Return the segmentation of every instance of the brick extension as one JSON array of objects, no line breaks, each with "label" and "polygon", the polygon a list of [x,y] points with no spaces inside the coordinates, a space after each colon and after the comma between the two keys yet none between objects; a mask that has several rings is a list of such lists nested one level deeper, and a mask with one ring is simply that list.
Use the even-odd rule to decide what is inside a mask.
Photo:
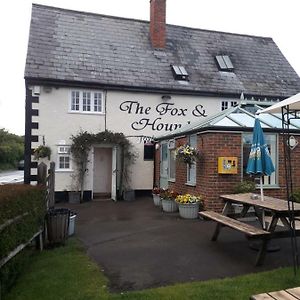
[{"label": "brick extension", "polygon": [[[197,135],[197,147],[200,151],[201,155],[201,160],[197,163],[196,180],[196,186],[192,186],[186,185],[187,171],[186,163],[176,162],[176,178],[175,182],[169,182],[169,188],[173,189],[178,192],[183,193],[201,194],[203,196],[205,208],[219,212],[223,209],[223,203],[219,196],[221,194],[233,193],[235,185],[241,181],[241,168],[242,158],[241,154],[242,144],[242,134],[238,132],[205,132]],[[264,195],[277,197],[282,199],[286,199],[284,156],[283,150],[282,137],[283,136],[279,135],[278,160],[277,170],[278,178],[278,187],[274,188],[264,188]],[[238,157],[238,173],[233,175],[225,174],[218,174],[217,167],[218,156],[234,156]],[[296,147],[291,153],[291,160],[294,189],[300,188],[300,147]],[[155,182],[159,182],[159,160],[160,151],[156,149],[156,163]],[[187,143],[187,137],[176,138],[176,147]]]}]

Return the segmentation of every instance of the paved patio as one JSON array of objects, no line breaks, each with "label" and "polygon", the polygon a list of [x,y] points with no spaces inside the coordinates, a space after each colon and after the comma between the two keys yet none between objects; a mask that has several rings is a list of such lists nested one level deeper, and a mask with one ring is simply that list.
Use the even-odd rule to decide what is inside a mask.
[{"label": "paved patio", "polygon": [[87,250],[87,254],[101,266],[110,281],[110,289],[114,291],[134,290],[162,286],[175,283],[214,279],[234,276],[273,269],[278,267],[292,265],[290,239],[285,239],[278,240],[281,250],[277,252],[267,253],[264,265],[256,268],[254,264],[257,252],[249,248],[245,235],[228,228],[223,229],[217,242],[209,241],[215,227],[214,222],[199,220],[183,220],[176,214],[163,213],[159,208],[154,207],[152,198],[146,197],[130,202],[94,201],[81,204],[67,204],[67,206],[78,213],[75,229],[76,235],[84,244]]}]

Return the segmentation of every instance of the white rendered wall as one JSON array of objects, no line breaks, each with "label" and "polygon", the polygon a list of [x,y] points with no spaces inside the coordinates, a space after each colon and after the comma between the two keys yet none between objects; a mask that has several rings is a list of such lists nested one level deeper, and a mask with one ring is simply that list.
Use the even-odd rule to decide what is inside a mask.
[{"label": "white rendered wall", "polygon": [[[70,139],[71,135],[75,135],[81,130],[96,133],[106,129],[115,132],[122,132],[127,136],[132,136],[130,139],[134,146],[134,150],[139,156],[132,168],[132,175],[131,187],[134,189],[151,189],[153,182],[153,161],[143,161],[144,139],[139,136],[155,137],[171,131],[190,122],[199,121],[210,115],[215,114],[221,110],[221,101],[226,99],[209,97],[187,96],[176,95],[167,100],[162,100],[162,94],[139,93],[108,91],[103,95],[106,95],[106,114],[71,113],[69,109],[72,88],[53,88],[47,94],[42,87],[38,104],[34,104],[39,111],[39,116],[33,119],[39,123],[39,129],[33,131],[32,134],[36,134],[40,137],[38,143],[34,143],[33,147],[37,146],[42,143],[42,136],[45,136],[45,143],[52,148],[52,154],[51,159],[57,163],[57,145],[61,140],[65,140],[66,144],[70,144]],[[56,171],[56,191],[69,190],[71,185],[71,176],[72,172],[66,171]],[[92,162],[93,160],[91,152],[90,157],[89,171],[86,178],[85,189],[92,189],[93,176],[92,171]]]}]

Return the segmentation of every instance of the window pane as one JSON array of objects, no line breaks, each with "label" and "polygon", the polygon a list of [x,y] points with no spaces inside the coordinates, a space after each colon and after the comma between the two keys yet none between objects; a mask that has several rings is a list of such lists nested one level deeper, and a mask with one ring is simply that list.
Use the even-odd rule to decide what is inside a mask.
[{"label": "window pane", "polygon": [[89,92],[83,92],[83,111],[91,111],[91,93]]},{"label": "window pane", "polygon": [[222,70],[227,69],[227,67],[223,59],[223,56],[219,55],[221,56],[216,56],[216,59],[218,63],[220,69]]},{"label": "window pane", "polygon": [[72,91],[71,106],[71,110],[74,111],[79,111],[80,107],[79,106],[80,101],[79,98],[79,91]]},{"label": "window pane", "polygon": [[68,156],[59,156],[59,169],[70,169],[70,157]]},{"label": "window pane", "polygon": [[102,94],[100,93],[94,93],[94,111],[97,112],[102,112]]}]

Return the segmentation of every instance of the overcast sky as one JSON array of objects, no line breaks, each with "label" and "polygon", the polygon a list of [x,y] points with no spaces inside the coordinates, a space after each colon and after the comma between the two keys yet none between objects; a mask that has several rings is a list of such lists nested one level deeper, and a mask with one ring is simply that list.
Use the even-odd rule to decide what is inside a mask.
[{"label": "overcast sky", "polygon": [[[259,36],[272,37],[282,52],[299,75],[300,71],[300,27],[299,22],[300,0],[294,0],[183,0],[167,0],[167,23],[205,29],[254,35]],[[0,127],[20,135],[24,135],[25,95],[24,72],[32,2],[28,0],[11,0],[1,2],[0,21],[1,44],[0,53],[0,82],[1,86],[0,99]],[[77,10],[138,19],[149,20],[149,0],[36,0],[35,3]]]}]

